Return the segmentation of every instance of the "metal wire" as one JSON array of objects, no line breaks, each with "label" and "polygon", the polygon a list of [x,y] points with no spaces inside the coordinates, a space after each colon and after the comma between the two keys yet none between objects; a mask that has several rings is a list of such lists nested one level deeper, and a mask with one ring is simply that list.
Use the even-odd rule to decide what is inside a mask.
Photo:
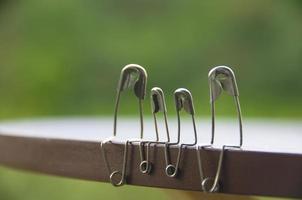
[{"label": "metal wire", "polygon": [[[116,170],[112,171],[109,164],[108,159],[106,155],[106,150],[104,144],[108,143],[112,143],[112,139],[116,137],[117,133],[117,118],[120,100],[121,92],[129,88],[133,87],[135,95],[138,99],[139,108],[140,124],[140,139],[144,138],[143,137],[143,128],[144,130],[143,121],[143,110],[142,101],[145,97],[146,91],[147,78],[147,74],[146,70],[142,67],[138,65],[134,64],[129,64],[122,69],[117,89],[117,94],[114,113],[113,137],[101,142],[100,145],[104,162],[106,166],[107,170],[109,174],[110,182],[115,186],[121,186],[125,183],[126,175],[127,159],[129,140],[126,141],[124,145],[122,171]],[[119,181],[115,182],[115,177],[120,176]],[[140,146],[140,152],[143,150]]]},{"label": "metal wire", "polygon": [[[212,69],[209,73],[210,97],[211,108],[212,120],[211,145],[201,146],[196,146],[198,165],[201,183],[202,190],[206,192],[214,192],[218,191],[219,187],[219,182],[221,174],[223,163],[225,151],[229,148],[233,148],[240,149],[243,143],[242,117],[240,105],[239,100],[239,93],[234,73],[231,68],[224,66],[219,66]],[[215,102],[221,94],[223,90],[227,92],[230,95],[234,97],[235,104],[237,112],[239,125],[239,145],[223,145],[220,154],[216,174],[214,178],[209,177],[205,178],[204,173],[202,167],[202,160],[200,156],[200,151],[199,153],[200,148],[210,147],[214,144],[215,130]]]}]

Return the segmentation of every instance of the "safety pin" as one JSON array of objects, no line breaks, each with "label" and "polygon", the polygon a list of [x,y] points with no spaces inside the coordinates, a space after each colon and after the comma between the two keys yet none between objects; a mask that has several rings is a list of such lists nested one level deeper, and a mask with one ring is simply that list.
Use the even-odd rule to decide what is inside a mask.
[{"label": "safety pin", "polygon": [[192,120],[194,132],[194,142],[189,144],[185,144],[183,143],[179,146],[178,151],[177,160],[175,165],[171,164],[166,165],[166,175],[169,177],[175,177],[178,173],[181,155],[183,146],[193,146],[197,144],[197,133],[195,121],[195,116],[194,118],[195,113],[192,96],[189,90],[182,88],[178,88],[174,93],[175,102],[177,114],[178,126],[178,131],[177,142],[173,143],[169,143],[167,142],[165,146],[166,155],[168,155],[168,146],[174,145],[178,145],[180,142],[180,131],[181,127],[180,116],[180,111],[183,109],[192,116]]},{"label": "safety pin", "polygon": [[155,141],[151,141],[147,143],[147,147],[146,160],[142,160],[140,164],[140,171],[145,174],[149,174],[151,172],[152,168],[152,164],[149,160],[149,153],[150,145],[153,144],[165,144],[166,142],[160,142],[159,139],[159,135],[157,119],[156,114],[159,112],[163,112],[164,120],[166,131],[167,142],[171,142],[170,141],[169,129],[168,125],[167,116],[167,110],[166,106],[164,93],[162,89],[158,87],[155,87],[151,89],[151,96],[150,94],[151,100],[151,107],[154,120],[155,131],[156,135],[156,139]]},{"label": "safety pin", "polygon": [[[135,64],[129,64],[122,69],[117,89],[117,94],[115,106],[114,116],[113,133],[113,137],[101,142],[100,146],[103,153],[102,153],[105,164],[109,174],[110,182],[115,186],[122,186],[125,182],[126,170],[127,162],[128,144],[131,142],[128,140],[126,141],[124,149],[123,157],[123,161],[122,172],[116,170],[112,172],[110,168],[108,160],[106,154],[104,145],[108,142],[112,143],[112,139],[116,137],[117,133],[117,118],[119,105],[121,94],[121,92],[129,88],[133,87],[135,95],[138,99],[139,106],[140,124],[140,138],[143,139],[143,117],[142,100],[144,100],[146,93],[147,77],[147,73],[145,69],[139,65]],[[120,181],[116,182],[114,180],[114,176],[121,175]]]},{"label": "safety pin", "polygon": [[[219,181],[221,173],[223,163],[224,153],[227,148],[236,148],[240,149],[243,143],[242,122],[242,118],[240,105],[239,100],[239,93],[234,73],[229,67],[223,66],[219,66],[214,68],[210,71],[208,76],[209,80],[210,90],[210,98],[212,118],[212,129],[211,146],[214,142],[215,126],[215,106],[214,104],[222,92],[222,90],[226,91],[229,95],[233,96],[236,106],[238,116],[239,124],[239,132],[240,140],[238,146],[227,145],[223,145],[222,149],[220,153],[218,164],[217,171],[214,179],[209,177],[204,178],[199,150],[199,147],[196,148],[197,152],[197,157],[200,175],[202,190],[206,192],[214,192],[218,191],[219,187]],[[214,183],[208,188],[208,184],[211,180]]]},{"label": "safety pin", "polygon": [[212,129],[211,144],[215,143],[214,142],[215,128],[215,102],[221,94],[223,89],[225,91],[230,95],[233,96],[236,106],[238,116],[239,126],[240,141],[240,145],[241,147],[243,142],[242,125],[242,118],[240,105],[239,100],[239,93],[236,80],[235,75],[231,68],[230,68],[226,66],[219,66],[214,68],[209,72],[208,79],[209,77],[210,93],[211,112],[212,118]]}]

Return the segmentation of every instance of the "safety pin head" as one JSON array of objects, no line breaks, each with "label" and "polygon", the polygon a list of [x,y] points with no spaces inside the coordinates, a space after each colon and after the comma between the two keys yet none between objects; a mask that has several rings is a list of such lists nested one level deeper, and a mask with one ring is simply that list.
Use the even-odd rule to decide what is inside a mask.
[{"label": "safety pin head", "polygon": [[153,114],[160,112],[166,112],[167,110],[165,102],[165,99],[164,94],[161,88],[157,87],[155,87],[151,89],[151,100],[152,110]]},{"label": "safety pin head", "polygon": [[194,109],[192,96],[189,90],[188,90],[184,88],[180,88],[176,90],[175,89],[174,95],[176,108],[178,112],[182,110],[183,109],[188,113],[192,115],[196,114]]},{"label": "safety pin head", "polygon": [[233,96],[239,96],[239,94],[235,76],[234,73],[231,68],[230,68],[226,66],[217,66],[210,71],[208,75],[210,87],[211,97],[210,97],[211,102],[214,102],[220,95],[223,89],[225,91],[230,95]]},{"label": "safety pin head", "polygon": [[147,73],[145,69],[139,65],[135,64],[129,64],[124,67],[121,72],[119,85],[118,86],[118,92],[120,92],[132,87],[134,88],[135,95],[140,99],[144,99],[146,94],[147,77]]}]

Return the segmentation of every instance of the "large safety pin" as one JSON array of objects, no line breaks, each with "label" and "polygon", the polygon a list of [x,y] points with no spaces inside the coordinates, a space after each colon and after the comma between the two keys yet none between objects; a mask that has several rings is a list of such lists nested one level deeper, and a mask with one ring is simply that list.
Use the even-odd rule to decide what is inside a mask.
[{"label": "large safety pin", "polygon": [[167,156],[168,152],[168,146],[174,145],[178,145],[180,142],[180,130],[181,132],[180,111],[183,109],[192,116],[192,120],[194,132],[194,142],[189,144],[186,144],[182,143],[178,148],[178,153],[176,163],[175,165],[169,163],[166,167],[166,175],[170,177],[176,177],[177,173],[178,173],[181,155],[183,146],[193,146],[197,144],[197,133],[195,121],[195,116],[194,118],[195,113],[192,96],[189,90],[182,88],[178,88],[174,93],[175,102],[177,114],[178,125],[178,129],[177,142],[173,143],[166,143],[165,151]]},{"label": "large safety pin", "polygon": [[214,142],[215,128],[215,102],[221,94],[223,89],[225,91],[230,95],[233,96],[236,106],[238,116],[239,126],[240,141],[240,145],[241,147],[243,142],[242,125],[242,118],[240,105],[239,100],[239,92],[236,80],[234,73],[231,68],[224,66],[218,66],[209,71],[208,79],[209,77],[210,93],[211,114],[212,116],[212,129],[211,144],[215,143]]},{"label": "large safety pin", "polygon": [[[240,140],[238,146],[232,145],[223,145],[222,149],[220,153],[218,164],[217,171],[214,179],[209,177],[204,179],[204,175],[200,156],[199,147],[196,147],[198,164],[201,182],[202,190],[206,192],[214,192],[218,191],[219,187],[219,181],[221,173],[223,163],[224,153],[227,148],[238,148],[240,149],[243,143],[242,125],[242,121],[241,110],[239,100],[239,93],[237,85],[235,76],[233,72],[229,67],[223,66],[219,66],[214,68],[210,71],[208,76],[209,80],[210,92],[210,98],[212,118],[212,131],[211,144],[206,146],[211,146],[214,142],[215,126],[215,106],[214,104],[222,92],[222,90],[226,91],[230,95],[234,97],[235,102],[238,116],[239,124],[239,132]],[[208,188],[208,184],[211,180],[214,183]]]},{"label": "large safety pin", "polygon": [[[135,95],[138,99],[139,106],[140,124],[140,138],[143,139],[143,116],[142,101],[145,97],[146,93],[147,77],[147,73],[145,69],[139,65],[135,64],[129,64],[122,69],[117,89],[117,94],[115,106],[114,116],[113,133],[113,137],[101,142],[100,146],[103,153],[102,153],[105,164],[108,171],[111,183],[115,186],[120,186],[125,183],[126,169],[127,161],[128,145],[131,141],[127,140],[124,148],[122,172],[116,170],[112,172],[110,168],[108,160],[106,154],[104,145],[108,142],[112,142],[112,140],[117,134],[117,118],[121,93],[121,92],[129,88],[133,87]],[[116,183],[113,176],[121,175],[120,180]]]}]

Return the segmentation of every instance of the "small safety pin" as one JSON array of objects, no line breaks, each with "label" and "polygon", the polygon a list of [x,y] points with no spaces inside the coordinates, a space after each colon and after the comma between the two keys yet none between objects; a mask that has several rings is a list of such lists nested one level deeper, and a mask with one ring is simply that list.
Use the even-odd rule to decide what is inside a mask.
[{"label": "small safety pin", "polygon": [[177,114],[178,126],[178,131],[177,142],[175,143],[166,143],[166,155],[168,155],[168,146],[174,145],[178,145],[180,142],[180,130],[181,132],[180,111],[183,109],[192,116],[192,120],[194,132],[194,142],[189,144],[185,144],[183,143],[179,146],[178,151],[177,160],[175,165],[169,163],[166,167],[166,175],[169,177],[176,177],[177,173],[178,173],[181,155],[183,146],[193,146],[197,144],[197,133],[195,121],[195,116],[194,118],[195,113],[192,96],[189,90],[182,88],[178,88],[174,93],[175,102]]},{"label": "small safety pin", "polygon": [[155,87],[151,89],[151,92],[152,112],[154,120],[156,135],[157,142],[159,139],[159,133],[158,129],[157,120],[156,114],[159,112],[163,112],[164,119],[166,131],[167,142],[171,141],[170,140],[169,130],[167,118],[167,110],[166,106],[164,93],[162,89],[158,87]]},{"label": "small safety pin", "polygon": [[[126,141],[124,149],[123,157],[123,161],[122,172],[116,170],[112,172],[110,168],[108,160],[106,154],[104,145],[108,142],[112,142],[112,138],[116,137],[117,131],[117,118],[121,92],[129,88],[133,87],[135,95],[138,99],[139,104],[140,126],[140,138],[143,138],[143,116],[142,101],[145,97],[146,93],[147,77],[147,73],[145,69],[139,65],[135,64],[129,64],[122,69],[117,89],[117,94],[115,106],[114,117],[113,132],[113,136],[107,140],[101,142],[100,146],[103,153],[102,153],[105,164],[109,174],[110,182],[115,186],[122,186],[125,182],[126,170],[127,162],[128,144],[131,142],[128,140]],[[120,181],[115,182],[114,176],[121,175]]]},{"label": "small safety pin", "polygon": [[[214,179],[209,177],[208,178],[204,178],[199,150],[199,147],[196,148],[197,152],[197,157],[200,175],[202,190],[206,192],[214,192],[218,191],[219,187],[219,181],[221,173],[223,163],[224,153],[227,148],[238,148],[240,149],[243,143],[242,122],[241,110],[239,100],[239,93],[237,85],[235,76],[233,72],[229,67],[223,66],[219,66],[214,68],[210,71],[208,76],[209,80],[210,90],[210,98],[212,118],[212,129],[211,146],[214,142],[215,126],[215,106],[214,104],[222,92],[222,90],[226,91],[230,95],[234,97],[235,102],[238,116],[239,124],[239,134],[240,140],[238,146],[227,145],[223,145],[222,149],[220,153],[218,164],[217,171]],[[214,183],[208,188],[208,184],[211,180]]]},{"label": "small safety pin", "polygon": [[146,160],[142,160],[140,164],[140,171],[145,174],[149,174],[151,172],[152,168],[152,164],[149,160],[149,149],[151,144],[165,144],[166,142],[160,142],[159,139],[159,135],[157,119],[156,114],[159,112],[163,112],[164,119],[166,131],[167,142],[171,142],[170,141],[169,129],[168,125],[167,116],[167,110],[166,106],[164,93],[162,89],[158,87],[155,87],[151,89],[151,96],[150,94],[151,100],[151,107],[154,120],[155,131],[156,135],[156,139],[155,141],[151,141],[147,143],[147,147]]}]

